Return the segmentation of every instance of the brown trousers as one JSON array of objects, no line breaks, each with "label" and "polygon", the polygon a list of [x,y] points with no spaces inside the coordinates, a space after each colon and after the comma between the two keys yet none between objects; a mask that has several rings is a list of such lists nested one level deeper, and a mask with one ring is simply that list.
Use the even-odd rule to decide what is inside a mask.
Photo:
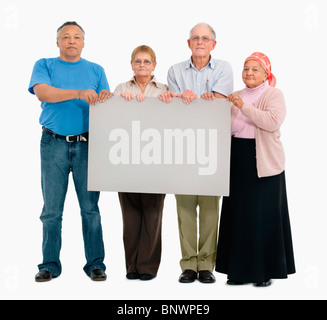
[{"label": "brown trousers", "polygon": [[161,259],[161,242],[162,220],[162,216],[165,194],[128,193],[122,193],[118,193],[123,217],[123,237],[125,252],[126,267],[127,273],[136,272],[140,274],[150,274],[156,277]]}]

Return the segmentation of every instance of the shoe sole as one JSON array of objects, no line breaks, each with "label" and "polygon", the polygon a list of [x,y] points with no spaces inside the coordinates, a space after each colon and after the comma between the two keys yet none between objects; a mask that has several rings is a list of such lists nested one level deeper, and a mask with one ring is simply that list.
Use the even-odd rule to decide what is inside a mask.
[{"label": "shoe sole", "polygon": [[35,279],[35,282],[48,282],[52,280],[53,279]]},{"label": "shoe sole", "polygon": [[194,280],[179,280],[180,283],[191,283],[195,282],[196,279],[192,279]]},{"label": "shoe sole", "polygon": [[35,282],[48,282],[58,277],[56,276],[52,276],[51,278],[47,279],[35,279]]},{"label": "shoe sole", "polygon": [[106,278],[91,278],[92,281],[105,281],[108,279]]},{"label": "shoe sole", "polygon": [[268,287],[272,285],[272,284],[271,280],[269,283],[261,284],[254,284],[255,287],[262,288]]},{"label": "shoe sole", "polygon": [[201,280],[199,279],[200,282],[203,283],[207,284],[214,283],[215,283],[216,280]]}]

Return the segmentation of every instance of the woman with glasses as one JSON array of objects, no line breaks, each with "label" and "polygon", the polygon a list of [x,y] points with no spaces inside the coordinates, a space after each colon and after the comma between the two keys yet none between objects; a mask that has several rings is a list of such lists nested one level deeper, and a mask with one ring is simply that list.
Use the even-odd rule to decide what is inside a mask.
[{"label": "woman with glasses", "polygon": [[[130,193],[118,192],[123,218],[123,235],[127,275],[127,279],[151,280],[156,277],[161,258],[161,240],[162,216],[165,194]],[[157,97],[168,90],[168,86],[157,82],[153,74],[157,64],[155,52],[149,47],[145,45],[141,45],[134,49],[131,56],[131,65],[134,75],[131,80],[118,85],[114,93],[115,95],[119,95],[129,101],[135,98],[140,102],[147,97]]]}]

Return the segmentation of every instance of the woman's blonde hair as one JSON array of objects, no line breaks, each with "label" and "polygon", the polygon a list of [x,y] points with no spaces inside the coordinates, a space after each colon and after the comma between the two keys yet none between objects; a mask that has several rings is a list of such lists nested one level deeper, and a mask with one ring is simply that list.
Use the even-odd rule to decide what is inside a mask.
[{"label": "woman's blonde hair", "polygon": [[151,56],[152,62],[156,63],[156,56],[153,50],[153,49],[146,45],[141,45],[137,47],[133,50],[133,51],[131,55],[131,62],[133,62],[137,53],[142,52],[149,54]]}]

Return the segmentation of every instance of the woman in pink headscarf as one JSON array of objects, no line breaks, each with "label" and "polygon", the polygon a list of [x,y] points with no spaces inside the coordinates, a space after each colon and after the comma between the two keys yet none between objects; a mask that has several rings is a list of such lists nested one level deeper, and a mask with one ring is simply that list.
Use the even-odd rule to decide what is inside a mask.
[{"label": "woman in pink headscarf", "polygon": [[242,90],[231,94],[227,99],[231,101],[232,115],[232,140],[231,153],[230,196],[223,199],[216,263],[216,271],[227,274],[228,278],[227,283],[232,285],[248,283],[253,283],[257,286],[267,286],[271,284],[271,279],[282,279],[295,272],[295,267],[290,223],[288,209],[285,179],[285,159],[283,146],[280,140],[280,129],[286,114],[285,100],[281,91],[275,87],[276,79],[271,72],[271,65],[268,57],[261,53],[255,52],[245,60],[242,77],[246,87]]}]

